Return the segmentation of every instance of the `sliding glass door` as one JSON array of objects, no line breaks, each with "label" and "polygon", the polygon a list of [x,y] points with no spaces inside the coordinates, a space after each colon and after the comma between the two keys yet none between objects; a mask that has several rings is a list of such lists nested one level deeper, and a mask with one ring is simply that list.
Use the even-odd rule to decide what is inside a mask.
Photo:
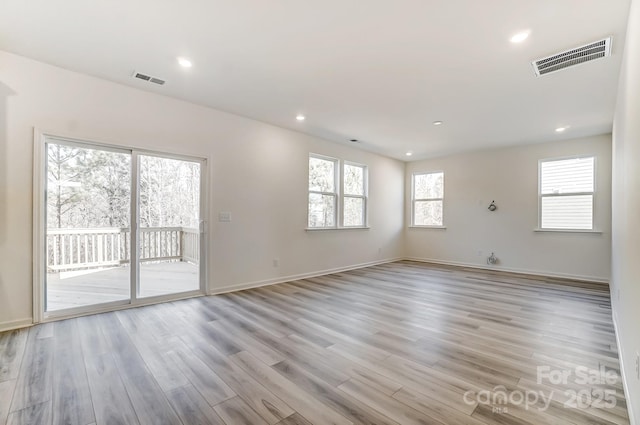
[{"label": "sliding glass door", "polygon": [[126,304],[135,304],[204,292],[204,264],[200,261],[202,248],[202,160],[109,147],[45,136],[42,150],[44,173],[43,183],[44,220],[43,311],[50,315],[63,315],[101,310]]},{"label": "sliding glass door", "polygon": [[200,245],[199,241],[200,215],[200,164],[196,162],[140,154],[139,159],[140,190],[138,215],[139,223],[139,264],[140,276],[139,297],[147,297],[199,290],[199,271]]},{"label": "sliding glass door", "polygon": [[46,311],[52,311],[126,300],[130,300],[130,289],[129,254],[130,250],[129,229],[131,205],[131,153],[126,151],[107,150],[77,145],[47,142],[46,186]]}]

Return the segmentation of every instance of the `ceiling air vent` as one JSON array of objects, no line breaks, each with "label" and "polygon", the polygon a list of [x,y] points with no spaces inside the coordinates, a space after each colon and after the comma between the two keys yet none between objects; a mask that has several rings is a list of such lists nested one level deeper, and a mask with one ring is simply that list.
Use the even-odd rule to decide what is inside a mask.
[{"label": "ceiling air vent", "polygon": [[141,80],[160,85],[164,85],[166,81],[159,78],[150,76],[142,73],[137,72],[133,72],[133,77]]},{"label": "ceiling air vent", "polygon": [[597,59],[607,57],[611,55],[611,47],[612,39],[610,37],[579,47],[536,60],[531,63],[537,76],[541,76]]}]

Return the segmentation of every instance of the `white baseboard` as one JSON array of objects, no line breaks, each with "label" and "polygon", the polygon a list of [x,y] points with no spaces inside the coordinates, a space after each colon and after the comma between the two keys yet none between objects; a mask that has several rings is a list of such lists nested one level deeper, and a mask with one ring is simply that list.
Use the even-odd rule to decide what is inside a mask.
[{"label": "white baseboard", "polygon": [[2,332],[21,328],[31,326],[33,322],[32,318],[24,318],[26,319],[21,319],[10,321],[4,322],[0,322],[0,332]]},{"label": "white baseboard", "polygon": [[266,286],[315,277],[357,269],[398,261],[405,260],[401,257],[396,258],[391,258],[353,265],[305,273],[294,275],[284,276],[266,280],[235,284],[216,288],[211,288],[208,293],[209,295],[213,295],[249,289]]},{"label": "white baseboard", "polygon": [[612,315],[616,340],[618,351],[618,355],[620,366],[620,372],[626,399],[627,401],[627,409],[629,417],[629,421],[631,425],[640,425],[640,423],[635,421],[635,417],[632,408],[633,407],[631,403],[629,403],[629,395],[630,395],[626,379],[625,378],[626,375],[619,336],[619,332],[617,316],[615,309]]},{"label": "white baseboard", "polygon": [[495,271],[500,271],[545,277],[571,279],[599,283],[608,284],[610,280],[603,278],[591,276],[542,272],[524,269],[506,268],[497,266],[492,267],[469,263],[456,262],[433,259],[413,257],[397,257],[337,268],[327,269],[319,271],[279,277],[260,281],[242,283],[209,289],[208,294],[213,295],[243,290],[282,283],[309,278],[368,267],[381,264],[404,260],[447,265],[470,268]]},{"label": "white baseboard", "polygon": [[406,257],[405,260],[437,264],[447,265],[470,268],[494,271],[500,271],[545,277],[577,280],[598,283],[609,284],[609,279],[600,277],[592,276],[557,273],[545,272],[541,271],[513,268],[509,268],[498,266],[491,266],[487,265],[450,261],[435,259],[412,257]]},{"label": "white baseboard", "polygon": [[[528,270],[499,267],[492,267],[475,264],[414,257],[396,257],[352,265],[300,274],[284,276],[265,280],[235,284],[216,288],[212,288],[207,291],[207,295],[213,295],[243,290],[271,285],[347,271],[398,261],[404,260],[447,265],[495,271],[501,271],[556,278],[561,278],[574,279],[592,282],[608,284],[608,279],[598,277],[564,274],[559,274]],[[32,318],[27,318],[6,322],[0,322],[0,332],[30,326],[34,323]]]}]

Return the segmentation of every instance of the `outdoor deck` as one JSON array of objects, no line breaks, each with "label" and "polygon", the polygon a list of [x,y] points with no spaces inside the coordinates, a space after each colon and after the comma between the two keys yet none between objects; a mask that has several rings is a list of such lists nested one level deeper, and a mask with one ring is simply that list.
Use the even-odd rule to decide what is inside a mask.
[{"label": "outdoor deck", "polygon": [[[130,299],[130,288],[131,236],[129,228],[87,228],[47,229],[47,298],[46,311],[52,311]],[[140,267],[140,298],[191,291],[199,288],[198,272],[199,254],[199,234],[197,229],[182,227],[145,227],[140,229],[138,242]]]},{"label": "outdoor deck", "polygon": [[[47,273],[47,311],[51,311],[116,301],[128,299],[130,290],[130,269],[127,265],[120,267],[51,273]],[[195,290],[199,289],[198,272],[198,266],[187,262],[176,261],[174,262],[150,263],[142,264],[140,269],[141,297],[147,297]]]}]

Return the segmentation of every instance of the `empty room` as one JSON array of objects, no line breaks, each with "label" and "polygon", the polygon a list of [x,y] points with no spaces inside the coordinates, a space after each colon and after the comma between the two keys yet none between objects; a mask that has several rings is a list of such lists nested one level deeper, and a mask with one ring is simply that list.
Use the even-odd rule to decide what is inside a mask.
[{"label": "empty room", "polygon": [[640,4],[640,0],[437,1],[433,0],[212,1],[2,0],[0,4],[0,425],[297,425],[494,425],[640,425]]}]

